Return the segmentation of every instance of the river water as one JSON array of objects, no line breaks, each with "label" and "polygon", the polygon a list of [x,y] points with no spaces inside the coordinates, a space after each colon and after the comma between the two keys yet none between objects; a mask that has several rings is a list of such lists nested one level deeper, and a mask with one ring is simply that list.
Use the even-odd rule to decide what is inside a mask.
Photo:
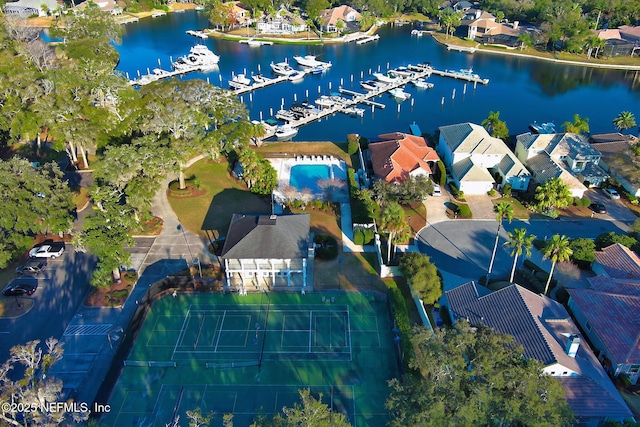
[{"label": "river water", "polygon": [[187,11],[127,24],[121,45],[117,46],[121,56],[118,70],[132,77],[159,66],[170,70],[170,60],[187,53],[193,45],[204,42],[221,57],[218,69],[206,74],[193,73],[181,78],[202,78],[225,88],[233,73],[256,73],[271,74],[269,64],[287,59],[294,65],[293,55],[318,54],[318,59],[333,62],[333,67],[322,75],[307,75],[303,81],[295,83],[285,82],[241,96],[253,119],[268,119],[271,111],[275,113],[283,102],[287,108],[294,102],[335,92],[339,86],[362,92],[358,81],[370,78],[369,72],[428,61],[436,69],[473,68],[474,72],[491,81],[487,86],[471,84],[445,77],[433,76],[428,80],[436,85],[431,90],[417,89],[409,84],[406,89],[412,96],[411,100],[398,104],[389,94],[374,99],[386,105],[385,109],[367,110],[363,118],[352,118],[339,114],[302,127],[295,141],[345,141],[347,133],[358,133],[371,139],[382,133],[397,131],[408,132],[410,123],[416,122],[424,132],[433,133],[439,126],[468,121],[479,124],[492,111],[500,111],[500,118],[505,120],[512,134],[525,133],[530,122],[554,122],[559,132],[562,122],[571,121],[574,113],[589,118],[592,133],[614,132],[612,120],[620,111],[629,110],[640,116],[640,72],[608,70],[554,64],[540,60],[481,53],[472,54],[448,51],[429,36],[417,37],[410,35],[411,26],[383,27],[380,31],[381,40],[362,45],[353,43],[318,46],[279,45],[252,47],[237,42],[209,39],[205,41],[186,34],[186,30],[207,28],[208,24],[204,14],[194,11]]}]

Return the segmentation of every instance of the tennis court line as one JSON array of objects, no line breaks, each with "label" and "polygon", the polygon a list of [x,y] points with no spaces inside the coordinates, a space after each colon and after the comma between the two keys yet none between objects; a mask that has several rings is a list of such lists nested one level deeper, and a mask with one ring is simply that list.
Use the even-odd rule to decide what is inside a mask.
[{"label": "tennis court line", "polygon": [[310,313],[309,320],[310,318],[309,325],[309,348],[308,352],[311,353],[312,351],[312,334],[313,324],[312,326],[313,318],[313,311],[311,310],[308,312]]},{"label": "tennis court line", "polygon": [[219,343],[220,337],[222,333],[223,329],[224,322],[226,315],[227,310],[224,310],[223,315],[221,322],[219,326],[220,326],[218,330],[218,337],[216,341],[216,346],[215,344],[214,352],[217,352],[217,350]]},{"label": "tennis court line", "polygon": [[186,330],[186,324],[189,317],[191,308],[189,308],[186,315],[181,328],[180,333],[176,342],[173,353],[170,360],[174,360],[173,356],[176,352],[178,346]]},{"label": "tennis court line", "polygon": [[350,316],[350,312],[351,311],[347,310],[347,331],[349,342],[349,347],[348,345],[349,351],[349,356],[350,356],[349,360],[351,361],[353,360],[352,355],[352,344],[351,329]]}]

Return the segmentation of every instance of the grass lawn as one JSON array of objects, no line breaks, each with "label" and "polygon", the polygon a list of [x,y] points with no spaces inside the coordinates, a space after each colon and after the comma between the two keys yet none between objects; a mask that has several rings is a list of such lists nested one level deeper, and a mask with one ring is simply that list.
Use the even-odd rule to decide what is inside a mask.
[{"label": "grass lawn", "polygon": [[346,151],[347,143],[319,142],[300,143],[300,142],[293,143],[289,142],[269,142],[254,150],[266,157],[291,157],[295,155],[332,155],[345,161],[351,167],[351,160]]},{"label": "grass lawn", "polygon": [[376,268],[377,264],[376,255],[372,253],[340,253],[337,259],[331,260],[325,260],[315,259],[314,276],[314,289],[319,290],[324,290],[339,289],[353,291],[368,291],[372,290],[382,292],[386,292],[386,286],[377,274]]},{"label": "grass lawn", "polygon": [[513,218],[516,219],[521,219],[525,220],[530,219],[541,219],[546,217],[542,215],[530,212],[527,208],[524,207],[520,201],[512,197],[500,197],[502,198],[493,199],[492,201],[494,205],[503,202],[510,204],[513,208],[514,213]]},{"label": "grass lawn", "polygon": [[169,203],[183,225],[193,233],[204,234],[204,230],[213,230],[215,236],[226,234],[233,213],[256,213],[269,214],[271,210],[268,198],[264,198],[249,192],[243,184],[230,176],[227,162],[213,163],[203,159],[187,169],[185,173],[187,177],[194,175],[200,180],[200,189],[205,191],[205,194],[194,197],[168,197]]},{"label": "grass lawn", "polygon": [[426,216],[426,208],[422,202],[420,202],[409,206],[403,205],[402,207],[405,213],[405,215],[413,233],[416,233],[422,229],[426,224],[427,219]]}]

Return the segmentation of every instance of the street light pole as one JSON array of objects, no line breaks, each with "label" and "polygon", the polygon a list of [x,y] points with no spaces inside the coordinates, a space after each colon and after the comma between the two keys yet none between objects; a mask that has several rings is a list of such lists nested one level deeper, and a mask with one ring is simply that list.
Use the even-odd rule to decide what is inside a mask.
[{"label": "street light pole", "polygon": [[186,236],[186,234],[182,225],[183,224],[178,224],[177,229],[181,231],[182,231],[183,237],[187,246],[191,262],[189,266],[189,270],[191,273],[191,266],[195,264],[194,258],[192,253],[191,250],[190,245]]}]

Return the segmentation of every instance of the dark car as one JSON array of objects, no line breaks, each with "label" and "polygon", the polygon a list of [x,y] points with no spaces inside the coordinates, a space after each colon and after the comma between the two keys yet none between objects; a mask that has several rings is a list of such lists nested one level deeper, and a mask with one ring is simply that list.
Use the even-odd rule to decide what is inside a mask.
[{"label": "dark car", "polygon": [[607,211],[605,206],[603,203],[599,203],[595,202],[597,203],[593,203],[590,205],[590,209],[594,212],[599,214],[603,214],[607,213]]},{"label": "dark car", "polygon": [[28,261],[24,264],[19,266],[15,269],[16,274],[20,275],[25,274],[40,274],[44,269],[47,265],[47,261],[44,259],[35,259],[35,258]]},{"label": "dark car", "polygon": [[3,293],[6,296],[14,296],[33,295],[38,287],[38,283],[36,279],[32,278],[16,278],[11,282],[4,288]]}]

